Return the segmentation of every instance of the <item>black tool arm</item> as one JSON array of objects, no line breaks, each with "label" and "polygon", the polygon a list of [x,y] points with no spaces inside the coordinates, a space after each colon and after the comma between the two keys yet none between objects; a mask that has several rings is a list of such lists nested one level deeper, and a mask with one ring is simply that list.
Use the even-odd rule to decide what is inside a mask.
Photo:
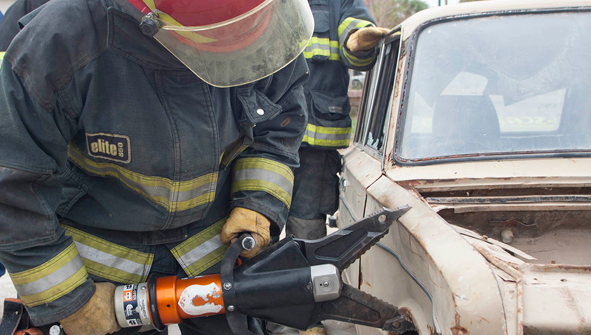
[{"label": "black tool arm", "polygon": [[329,264],[335,265],[341,271],[346,268],[380,240],[388,231],[390,225],[407,212],[411,208],[408,206],[404,206],[393,210],[386,209],[372,216],[368,217],[318,240],[308,240],[294,239],[299,243],[303,253],[310,265]]}]

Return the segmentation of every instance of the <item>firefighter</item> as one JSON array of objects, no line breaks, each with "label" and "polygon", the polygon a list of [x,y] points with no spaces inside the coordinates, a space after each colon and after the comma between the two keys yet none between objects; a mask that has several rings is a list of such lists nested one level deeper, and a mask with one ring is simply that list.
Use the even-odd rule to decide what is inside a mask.
[{"label": "firefighter", "polygon": [[[0,256],[35,326],[60,322],[68,335],[95,335],[119,332],[113,309],[114,284],[144,283],[150,275],[175,275],[182,277],[219,272],[219,263],[228,245],[241,232],[252,232],[257,248],[243,256],[251,257],[282,231],[290,207],[294,168],[298,166],[298,151],[308,119],[302,85],[308,78],[308,69],[301,53],[312,35],[313,18],[308,4],[302,0],[144,0],[55,0],[19,20],[24,27],[8,47],[0,71]],[[180,325],[181,332],[195,334],[230,334],[224,315],[186,321]]]},{"label": "firefighter", "polygon": [[286,233],[305,239],[317,239],[326,235],[326,216],[334,213],[338,206],[338,173],[341,169],[341,160],[337,149],[349,147],[351,132],[350,103],[347,95],[349,80],[348,68],[363,71],[371,69],[376,59],[378,42],[390,30],[377,27],[362,0],[309,0],[315,21],[314,35],[304,52],[310,71],[310,78],[304,87],[309,114],[309,120],[300,150],[300,167],[295,170],[295,181],[293,199],[286,227]]}]

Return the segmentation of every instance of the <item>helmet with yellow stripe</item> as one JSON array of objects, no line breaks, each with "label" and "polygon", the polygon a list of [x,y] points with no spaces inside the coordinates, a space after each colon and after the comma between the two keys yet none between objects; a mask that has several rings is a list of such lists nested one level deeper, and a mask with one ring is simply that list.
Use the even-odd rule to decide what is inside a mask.
[{"label": "helmet with yellow stripe", "polygon": [[219,87],[237,86],[258,80],[280,70],[296,58],[303,50],[312,36],[314,21],[307,0],[127,0],[144,14],[141,25],[144,32],[151,35],[173,54],[201,79],[211,85]]}]

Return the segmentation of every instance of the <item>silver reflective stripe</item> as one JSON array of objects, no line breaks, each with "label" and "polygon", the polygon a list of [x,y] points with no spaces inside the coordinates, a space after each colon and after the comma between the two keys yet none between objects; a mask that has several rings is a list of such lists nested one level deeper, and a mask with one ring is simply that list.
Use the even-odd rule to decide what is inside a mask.
[{"label": "silver reflective stripe", "polygon": [[257,169],[247,169],[236,170],[234,173],[234,181],[245,180],[262,180],[270,182],[278,186],[290,195],[292,194],[293,186],[292,182],[280,174],[274,172],[269,170]]},{"label": "silver reflective stripe", "polygon": [[60,284],[72,276],[84,266],[82,259],[77,256],[60,268],[58,269],[53,269],[52,273],[44,277],[29,283],[17,285],[14,285],[20,296],[29,296],[41,293],[54,287]]},{"label": "silver reflective stripe", "polygon": [[120,181],[128,187],[171,211],[182,211],[202,205],[212,201],[214,196],[214,192],[217,182],[217,172],[207,174],[191,180],[176,182],[170,179],[162,177],[143,175],[112,163],[96,162],[87,158],[75,147],[72,144],[68,152],[70,160],[87,172],[95,175],[112,177]]},{"label": "silver reflective stripe", "polygon": [[178,257],[179,263],[184,268],[185,268],[191,265],[219,248],[223,245],[220,239],[220,233],[211,238],[180,257]]},{"label": "silver reflective stripe", "polygon": [[[195,188],[185,191],[174,192],[170,189],[173,186],[149,186],[138,182],[137,178],[128,178],[127,173],[123,173],[123,169],[115,165],[103,164],[98,163],[94,166],[84,165],[85,170],[100,175],[113,175],[118,179],[133,187],[140,189],[148,195],[154,197],[160,196],[176,202],[189,200],[210,192],[215,189],[216,182],[206,183]],[[76,162],[84,161],[89,162],[81,153],[76,150],[70,150],[70,155],[77,160]],[[150,178],[145,178],[143,179],[147,180]],[[178,184],[183,184],[183,181]]]},{"label": "silver reflective stripe", "polygon": [[142,277],[148,274],[151,266],[151,264],[145,264],[137,263],[127,259],[117,257],[108,253],[99,250],[75,241],[76,246],[81,257],[103,265],[108,267],[117,269],[127,273],[134,274]]},{"label": "silver reflective stripe", "polygon": [[317,139],[324,140],[347,140],[351,137],[349,133],[341,134],[331,134],[321,133],[315,132],[309,129],[306,129],[305,133],[305,137],[306,136]]},{"label": "silver reflective stripe", "polygon": [[314,43],[305,47],[304,53],[310,53],[314,50],[320,50],[324,52],[323,54],[327,56],[328,56],[329,52],[331,54],[340,54],[340,51],[338,47],[330,46],[327,44]]}]

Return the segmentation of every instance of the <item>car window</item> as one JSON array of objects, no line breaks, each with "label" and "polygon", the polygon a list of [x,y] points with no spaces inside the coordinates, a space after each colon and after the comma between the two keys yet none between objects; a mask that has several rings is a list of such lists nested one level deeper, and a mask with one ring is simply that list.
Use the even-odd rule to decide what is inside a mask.
[{"label": "car window", "polygon": [[379,57],[379,61],[371,72],[370,77],[375,78],[373,84],[368,86],[364,92],[366,101],[362,107],[362,121],[365,127],[361,132],[364,136],[356,136],[358,141],[363,141],[366,147],[373,149],[379,153],[383,152],[387,129],[388,113],[391,101],[391,96],[393,89],[397,63],[398,61],[399,39],[397,34],[393,40],[389,41],[383,45]]},{"label": "car window", "polygon": [[426,28],[419,34],[411,67],[410,87],[401,119],[403,132],[394,153],[397,159],[403,161],[430,161],[436,157],[450,157],[456,159],[466,156],[476,156],[514,154],[530,154],[591,151],[591,132],[587,131],[591,125],[591,66],[587,59],[591,51],[588,34],[591,28],[591,17],[585,13],[568,12],[562,13],[531,14],[463,19],[436,24]]},{"label": "car window", "polygon": [[371,107],[371,97],[372,89],[376,83],[376,71],[370,70],[366,75],[365,80],[358,111],[357,118],[352,120],[354,126],[355,132],[354,142],[358,143],[362,143],[364,140],[366,132],[365,126],[368,114]]}]

